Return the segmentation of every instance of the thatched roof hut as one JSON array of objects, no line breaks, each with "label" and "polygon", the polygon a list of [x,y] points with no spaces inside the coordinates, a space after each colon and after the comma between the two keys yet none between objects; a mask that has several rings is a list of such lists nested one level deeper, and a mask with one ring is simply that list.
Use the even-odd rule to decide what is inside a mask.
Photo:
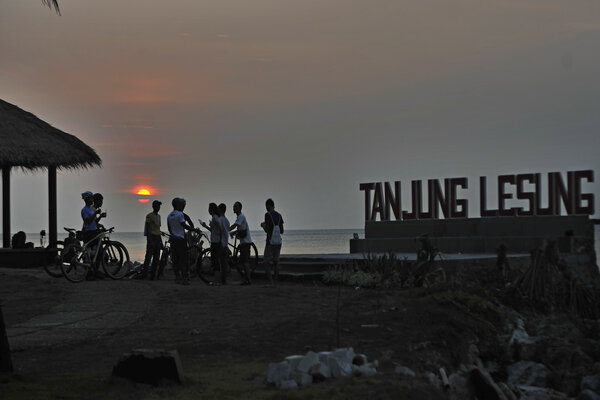
[{"label": "thatched roof hut", "polygon": [[0,168],[9,167],[21,167],[27,169],[34,169],[52,167],[59,169],[84,168],[101,165],[101,159],[93,149],[74,136],[55,128],[38,118],[34,115],[0,99]]},{"label": "thatched roof hut", "polygon": [[10,243],[10,170],[14,167],[33,170],[40,169],[47,169],[49,177],[49,212],[50,216],[49,233],[50,246],[56,243],[56,169],[74,169],[101,166],[101,159],[93,149],[74,136],[55,128],[28,112],[0,99],[0,169],[2,169],[3,225],[3,237],[4,247],[9,247]]}]

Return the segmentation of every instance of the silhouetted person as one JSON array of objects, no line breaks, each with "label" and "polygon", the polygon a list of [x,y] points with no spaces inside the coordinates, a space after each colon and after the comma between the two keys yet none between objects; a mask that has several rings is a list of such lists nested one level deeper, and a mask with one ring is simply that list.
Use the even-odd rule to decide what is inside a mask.
[{"label": "silhouetted person", "polygon": [[208,225],[204,221],[201,225],[210,231],[210,237],[211,259],[213,271],[217,271],[220,275],[220,281],[222,282],[224,278],[224,272],[221,263],[221,233],[223,229],[221,222],[219,209],[216,203],[210,203],[209,206],[208,211],[211,216],[211,220]]},{"label": "silhouetted person", "polygon": [[[283,223],[284,223],[282,216],[275,209],[274,203],[272,199],[267,199],[265,204],[266,206],[265,220],[261,224],[261,226],[267,234],[266,243],[264,253],[264,266],[267,277],[272,285],[279,277],[279,262],[282,243],[281,234],[284,233]],[[274,280],[271,274],[271,265],[272,263],[274,274]]]},{"label": "silhouetted person", "polygon": [[155,199],[152,203],[152,207],[153,211],[146,215],[145,222],[144,231],[147,241],[146,251],[142,273],[142,278],[149,274],[150,279],[154,280],[157,272],[157,268],[160,258],[160,252],[162,248],[161,231],[160,233],[161,221],[161,216],[158,214],[162,203]]},{"label": "silhouetted person", "polygon": [[[82,199],[84,200],[85,204],[81,211],[81,216],[83,221],[82,238],[84,243],[88,243],[98,234],[97,229],[97,215],[101,213],[101,209],[93,209],[93,192],[87,191],[82,194]],[[98,238],[92,242],[88,244],[88,257],[92,258],[90,254],[94,254],[95,250],[94,249],[98,243]]]},{"label": "silhouetted person", "polygon": [[12,236],[11,241],[11,246],[13,249],[17,249],[32,248],[34,247],[32,242],[27,242],[26,239],[26,235],[24,231],[19,231]]},{"label": "silhouetted person", "polygon": [[101,212],[101,208],[103,205],[103,195],[100,193],[94,193],[93,196],[93,204],[92,208],[96,214],[96,221],[98,229],[103,229],[103,226],[100,224],[100,220],[105,217],[107,216],[106,212]]},{"label": "silhouetted person", "polygon": [[228,246],[229,238],[230,227],[230,223],[226,215],[226,206],[223,202],[217,207],[219,208],[220,220],[222,229],[221,232],[221,267],[222,273],[221,280],[223,285],[227,283],[226,279],[229,272],[229,256],[231,253]]},{"label": "silhouetted person", "polygon": [[170,234],[171,252],[171,257],[176,277],[176,282],[185,285],[189,285],[188,265],[187,248],[185,236],[185,230],[194,230],[191,226],[186,223],[183,211],[187,202],[182,198],[176,198],[172,199],[173,210],[168,216],[167,221]]},{"label": "silhouetted person", "polygon": [[239,241],[238,247],[240,260],[239,261],[243,266],[245,275],[243,284],[251,284],[250,259],[250,248],[252,241],[248,224],[245,216],[242,212],[242,205],[239,201],[234,204],[233,208],[234,212],[237,216],[235,223],[230,228],[232,235],[235,235]]}]

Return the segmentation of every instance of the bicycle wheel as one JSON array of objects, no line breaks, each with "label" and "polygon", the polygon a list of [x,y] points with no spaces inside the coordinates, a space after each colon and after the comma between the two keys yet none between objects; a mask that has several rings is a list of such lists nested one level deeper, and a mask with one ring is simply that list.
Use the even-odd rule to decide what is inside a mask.
[{"label": "bicycle wheel", "polygon": [[193,277],[198,274],[197,273],[197,268],[198,260],[201,256],[201,248],[196,245],[190,248],[189,248],[187,253],[188,255],[188,268],[190,276]]},{"label": "bicycle wheel", "polygon": [[204,283],[210,286],[214,285],[214,283],[208,275],[214,275],[215,273],[212,262],[212,255],[210,247],[202,250],[201,254],[198,258],[196,264],[196,272],[199,279]]},{"label": "bicycle wheel", "polygon": [[61,267],[61,254],[64,249],[64,241],[57,241],[56,248],[57,253],[56,254],[51,261],[44,264],[44,270],[52,277],[62,277],[63,273]]},{"label": "bicycle wheel", "polygon": [[214,274],[211,257],[211,248],[207,248],[202,250],[202,251],[196,262],[196,273],[201,280],[206,280],[206,276]]},{"label": "bicycle wheel", "polygon": [[250,271],[253,275],[259,263],[258,252],[256,245],[252,242],[251,244],[250,255]]},{"label": "bicycle wheel", "polygon": [[105,273],[111,278],[117,280],[122,278],[127,275],[131,267],[129,257],[128,251],[122,243],[115,241],[109,241],[103,245],[102,252],[100,256],[100,262]]},{"label": "bicycle wheel", "polygon": [[79,244],[70,244],[61,252],[60,264],[62,272],[66,279],[72,282],[77,283],[86,279],[90,265],[84,262],[87,256]]},{"label": "bicycle wheel", "polygon": [[160,259],[159,261],[158,270],[156,273],[155,279],[160,279],[163,275],[165,267],[169,264],[170,254],[170,247],[167,245],[165,245],[162,250]]}]

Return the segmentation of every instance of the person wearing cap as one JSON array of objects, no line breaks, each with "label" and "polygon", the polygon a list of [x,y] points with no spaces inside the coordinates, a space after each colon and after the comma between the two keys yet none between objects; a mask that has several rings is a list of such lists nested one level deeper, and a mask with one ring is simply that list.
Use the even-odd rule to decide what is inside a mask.
[{"label": "person wearing cap", "polygon": [[[92,209],[94,200],[93,197],[93,192],[87,191],[82,193],[82,199],[84,200],[85,204],[81,211],[81,215],[83,222],[82,237],[84,242],[87,243],[91,241],[97,234],[97,228],[96,215],[101,213],[100,209],[96,210]],[[88,248],[91,252],[98,242],[98,240],[93,241],[95,242],[89,243]]]},{"label": "person wearing cap", "polygon": [[152,203],[152,207],[153,211],[146,215],[144,229],[144,234],[147,240],[146,251],[142,272],[140,276],[143,280],[148,274],[150,278],[152,280],[159,277],[156,276],[158,263],[160,258],[160,252],[162,248],[161,231],[160,233],[161,221],[161,217],[158,213],[162,203],[155,199]]}]

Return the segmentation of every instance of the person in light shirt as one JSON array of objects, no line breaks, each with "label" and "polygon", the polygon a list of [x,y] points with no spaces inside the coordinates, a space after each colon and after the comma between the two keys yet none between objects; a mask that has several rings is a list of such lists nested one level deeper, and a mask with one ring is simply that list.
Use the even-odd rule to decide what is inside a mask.
[{"label": "person in light shirt", "polygon": [[[221,275],[223,275],[223,270],[221,267],[221,233],[223,229],[220,217],[220,213],[217,204],[211,202],[209,205],[208,211],[211,216],[211,221],[207,224],[201,221],[201,225],[205,228],[210,231],[210,239],[211,259],[213,271],[217,271]],[[221,276],[220,279],[222,282],[223,277]]]},{"label": "person in light shirt", "polygon": [[227,282],[226,278],[229,273],[229,265],[228,258],[231,253],[228,246],[229,238],[230,227],[230,223],[226,215],[226,205],[222,203],[218,205],[220,217],[219,217],[221,224],[222,228],[221,233],[221,262],[222,270],[221,283],[225,285]]},{"label": "person in light shirt", "polygon": [[171,257],[176,276],[176,283],[185,285],[189,285],[188,263],[187,250],[185,235],[185,230],[194,230],[186,221],[183,211],[186,205],[185,199],[176,197],[172,200],[173,210],[167,217],[167,223],[169,232],[171,236],[169,240],[171,244]]},{"label": "person in light shirt", "polygon": [[252,241],[248,224],[245,216],[242,212],[242,203],[238,201],[234,203],[233,209],[237,217],[235,223],[230,228],[232,237],[234,234],[239,240],[238,246],[240,257],[240,262],[243,266],[245,274],[243,285],[251,285],[250,258],[250,248]]}]

